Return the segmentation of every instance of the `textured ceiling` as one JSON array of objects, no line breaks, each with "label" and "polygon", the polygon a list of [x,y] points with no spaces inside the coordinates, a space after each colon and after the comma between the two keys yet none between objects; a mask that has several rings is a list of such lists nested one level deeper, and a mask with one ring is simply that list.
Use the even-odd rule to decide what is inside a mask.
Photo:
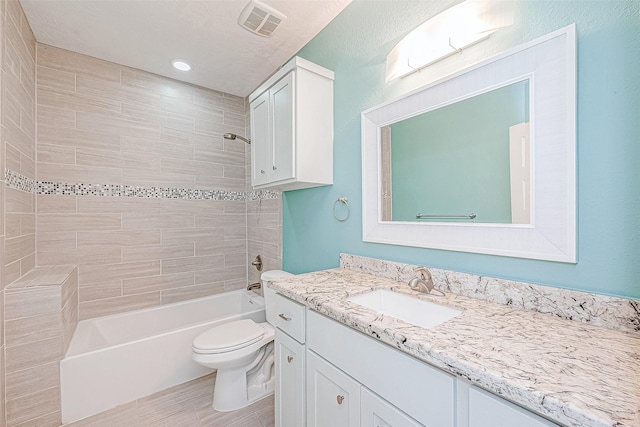
[{"label": "textured ceiling", "polygon": [[[287,17],[269,39],[248,32],[237,24],[239,14],[250,0],[20,0],[38,42],[65,49],[239,96],[246,96],[279,67],[291,57],[348,5],[351,0],[261,0],[266,4],[284,13]],[[193,70],[187,73],[172,69],[170,61],[177,58],[185,59],[193,65]]]}]

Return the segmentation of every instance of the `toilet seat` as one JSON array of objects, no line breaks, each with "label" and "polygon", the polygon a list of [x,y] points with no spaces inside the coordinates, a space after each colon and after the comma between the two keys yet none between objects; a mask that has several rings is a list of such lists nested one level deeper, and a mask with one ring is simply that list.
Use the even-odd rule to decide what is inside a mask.
[{"label": "toilet seat", "polygon": [[216,354],[229,352],[246,347],[261,340],[265,333],[265,328],[250,319],[242,319],[217,326],[201,334],[194,339],[193,344],[193,352],[201,354]]}]

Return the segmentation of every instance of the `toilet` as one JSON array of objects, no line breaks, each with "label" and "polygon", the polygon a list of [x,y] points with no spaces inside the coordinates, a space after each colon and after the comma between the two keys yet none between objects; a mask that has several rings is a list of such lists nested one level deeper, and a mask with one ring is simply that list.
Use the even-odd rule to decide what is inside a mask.
[{"label": "toilet", "polygon": [[257,323],[250,319],[242,319],[217,326],[199,335],[192,342],[192,357],[194,361],[208,368],[217,369],[212,405],[215,410],[223,412],[236,410],[244,407],[273,393],[275,381],[274,376],[274,365],[275,359],[273,342],[275,333],[274,327],[269,323],[273,316],[273,307],[275,292],[265,286],[268,281],[290,276],[292,274],[279,270],[273,270],[262,273],[261,280],[264,297],[267,322]]}]

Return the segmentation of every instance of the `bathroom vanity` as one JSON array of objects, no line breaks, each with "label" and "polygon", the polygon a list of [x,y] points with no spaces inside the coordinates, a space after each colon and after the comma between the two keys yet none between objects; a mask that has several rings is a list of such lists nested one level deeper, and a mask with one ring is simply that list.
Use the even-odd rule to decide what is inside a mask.
[{"label": "bathroom vanity", "polygon": [[[411,291],[406,284],[342,268],[294,276],[268,285],[278,292],[277,312],[281,319],[276,336],[277,371],[276,402],[276,425],[339,426],[449,426],[462,427],[511,426],[538,427],[559,425],[588,426],[638,425],[640,394],[633,376],[640,370],[640,361],[637,356],[640,340],[637,336],[452,294],[436,297]],[[384,289],[458,309],[460,314],[433,328],[423,328],[348,301],[351,296],[370,292],[376,289]],[[602,355],[603,344],[608,350]]]}]

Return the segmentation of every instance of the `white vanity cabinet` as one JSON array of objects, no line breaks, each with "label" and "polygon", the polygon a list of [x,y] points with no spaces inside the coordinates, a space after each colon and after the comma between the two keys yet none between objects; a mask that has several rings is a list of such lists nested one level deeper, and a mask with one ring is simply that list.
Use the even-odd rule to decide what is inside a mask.
[{"label": "white vanity cabinet", "polygon": [[307,423],[308,427],[341,426],[416,427],[421,425],[443,427],[454,427],[455,378],[443,372],[315,312],[308,310],[307,315]]},{"label": "white vanity cabinet", "polygon": [[[458,392],[460,401],[468,399],[468,405],[460,405],[464,408],[468,408],[468,415],[461,417],[461,422],[458,424],[462,427],[509,427],[513,426],[524,427],[557,427],[557,424],[553,423],[499,397],[477,387],[459,381]],[[468,424],[465,423],[465,418],[468,418]]]},{"label": "white vanity cabinet", "polygon": [[285,65],[250,95],[252,180],[252,186],[257,189],[267,188],[283,190],[298,189],[333,184],[333,72],[297,56]]},{"label": "white vanity cabinet", "polygon": [[276,329],[274,342],[275,348],[275,423],[276,427],[305,426],[305,356],[305,307],[276,293],[274,304],[276,316],[274,321]]}]

